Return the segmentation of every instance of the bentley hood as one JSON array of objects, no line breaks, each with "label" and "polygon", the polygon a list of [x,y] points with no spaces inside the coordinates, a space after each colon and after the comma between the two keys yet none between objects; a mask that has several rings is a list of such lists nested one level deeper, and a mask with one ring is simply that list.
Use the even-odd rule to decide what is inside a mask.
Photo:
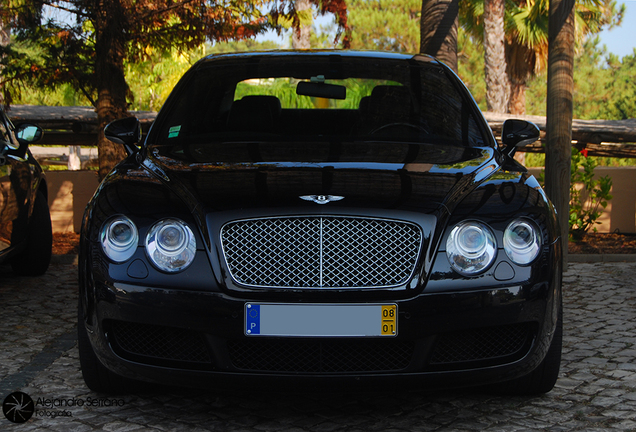
[{"label": "bentley hood", "polygon": [[452,146],[374,142],[340,144],[318,143],[237,143],[218,145],[193,145],[186,147],[154,147],[154,157],[147,159],[146,166],[180,190],[180,194],[191,194],[193,201],[203,205],[207,212],[260,208],[285,208],[312,207],[321,212],[335,207],[403,210],[430,213],[442,207],[450,209],[483,180],[500,167],[495,161],[493,149],[487,147],[471,148]]}]

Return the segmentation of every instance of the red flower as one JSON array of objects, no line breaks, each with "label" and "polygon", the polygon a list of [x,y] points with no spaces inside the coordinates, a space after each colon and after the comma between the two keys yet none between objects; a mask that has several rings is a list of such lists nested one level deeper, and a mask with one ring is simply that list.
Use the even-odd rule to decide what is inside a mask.
[{"label": "red flower", "polygon": [[580,152],[583,156],[587,158],[588,156],[588,151],[587,149],[584,149],[580,150]]}]

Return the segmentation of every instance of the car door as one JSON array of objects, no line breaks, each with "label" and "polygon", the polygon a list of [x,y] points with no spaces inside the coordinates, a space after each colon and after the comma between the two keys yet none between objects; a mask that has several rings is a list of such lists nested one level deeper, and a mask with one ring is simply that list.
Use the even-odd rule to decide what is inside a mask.
[{"label": "car door", "polygon": [[33,175],[28,163],[26,149],[21,147],[15,136],[10,122],[4,113],[0,111],[0,247],[0,257],[24,238],[27,232],[30,200],[30,187]]}]

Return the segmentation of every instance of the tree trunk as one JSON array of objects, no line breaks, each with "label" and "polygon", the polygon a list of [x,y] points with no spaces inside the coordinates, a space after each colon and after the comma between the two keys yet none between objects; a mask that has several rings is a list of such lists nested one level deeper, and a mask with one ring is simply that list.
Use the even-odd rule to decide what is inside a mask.
[{"label": "tree trunk", "polygon": [[123,8],[117,0],[98,2],[95,13],[95,21],[96,41],[95,45],[96,57],[95,73],[98,95],[95,108],[97,113],[99,130],[98,141],[99,179],[103,179],[114,166],[127,155],[123,146],[113,143],[105,138],[103,130],[108,123],[128,115],[126,98],[128,90],[124,72],[125,36],[125,30],[126,16]]},{"label": "tree trunk", "polygon": [[[0,18],[0,45],[4,47],[10,43],[10,29]],[[0,86],[0,108],[4,108],[4,98],[2,89]],[[1,67],[0,70],[1,73]]]},{"label": "tree trunk", "polygon": [[510,90],[506,69],[505,46],[504,11],[505,0],[485,0],[484,5],[484,40],[485,62],[485,76],[487,91],[486,98],[488,111],[500,113],[506,113],[507,109]]},{"label": "tree trunk", "polygon": [[516,40],[506,41],[505,48],[506,62],[507,68],[506,70],[511,89],[508,107],[508,112],[512,114],[524,115],[526,106],[525,95],[528,79],[532,76],[537,60],[537,55],[534,49],[527,47]]},{"label": "tree trunk", "polygon": [[[310,49],[310,45],[311,25],[306,25],[301,22],[298,28],[294,28],[292,32],[292,45],[293,49]],[[309,0],[296,0],[295,6],[298,13],[303,14],[311,13],[311,4]]]},{"label": "tree trunk", "polygon": [[[525,115],[526,111],[526,89],[527,85],[525,80],[522,81],[513,79],[510,85],[510,96],[507,109],[507,112],[513,115]],[[517,151],[513,158],[523,165],[526,165],[526,154],[522,151]]]},{"label": "tree trunk", "polygon": [[511,83],[511,89],[509,102],[508,107],[508,112],[512,114],[519,115],[525,115],[526,111],[526,82],[524,81],[522,82],[513,80]]},{"label": "tree trunk", "polygon": [[547,132],[545,181],[547,194],[557,210],[560,227],[564,258],[563,266],[567,266],[568,224],[569,217],[571,149],[573,106],[574,20],[574,0],[554,0],[550,1],[549,20],[548,77],[546,134]]},{"label": "tree trunk", "polygon": [[5,46],[9,45],[10,39],[10,30],[5,24],[0,21],[0,45]]},{"label": "tree trunk", "polygon": [[457,40],[458,22],[459,0],[422,0],[420,53],[431,55],[442,61],[454,71],[457,72]]}]

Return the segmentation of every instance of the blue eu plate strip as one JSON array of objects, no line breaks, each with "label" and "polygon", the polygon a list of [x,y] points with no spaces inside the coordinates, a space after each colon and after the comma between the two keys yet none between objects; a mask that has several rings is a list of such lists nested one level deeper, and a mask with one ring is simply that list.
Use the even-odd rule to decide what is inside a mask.
[{"label": "blue eu plate strip", "polygon": [[260,334],[260,305],[254,305],[246,304],[246,334],[256,335]]}]

